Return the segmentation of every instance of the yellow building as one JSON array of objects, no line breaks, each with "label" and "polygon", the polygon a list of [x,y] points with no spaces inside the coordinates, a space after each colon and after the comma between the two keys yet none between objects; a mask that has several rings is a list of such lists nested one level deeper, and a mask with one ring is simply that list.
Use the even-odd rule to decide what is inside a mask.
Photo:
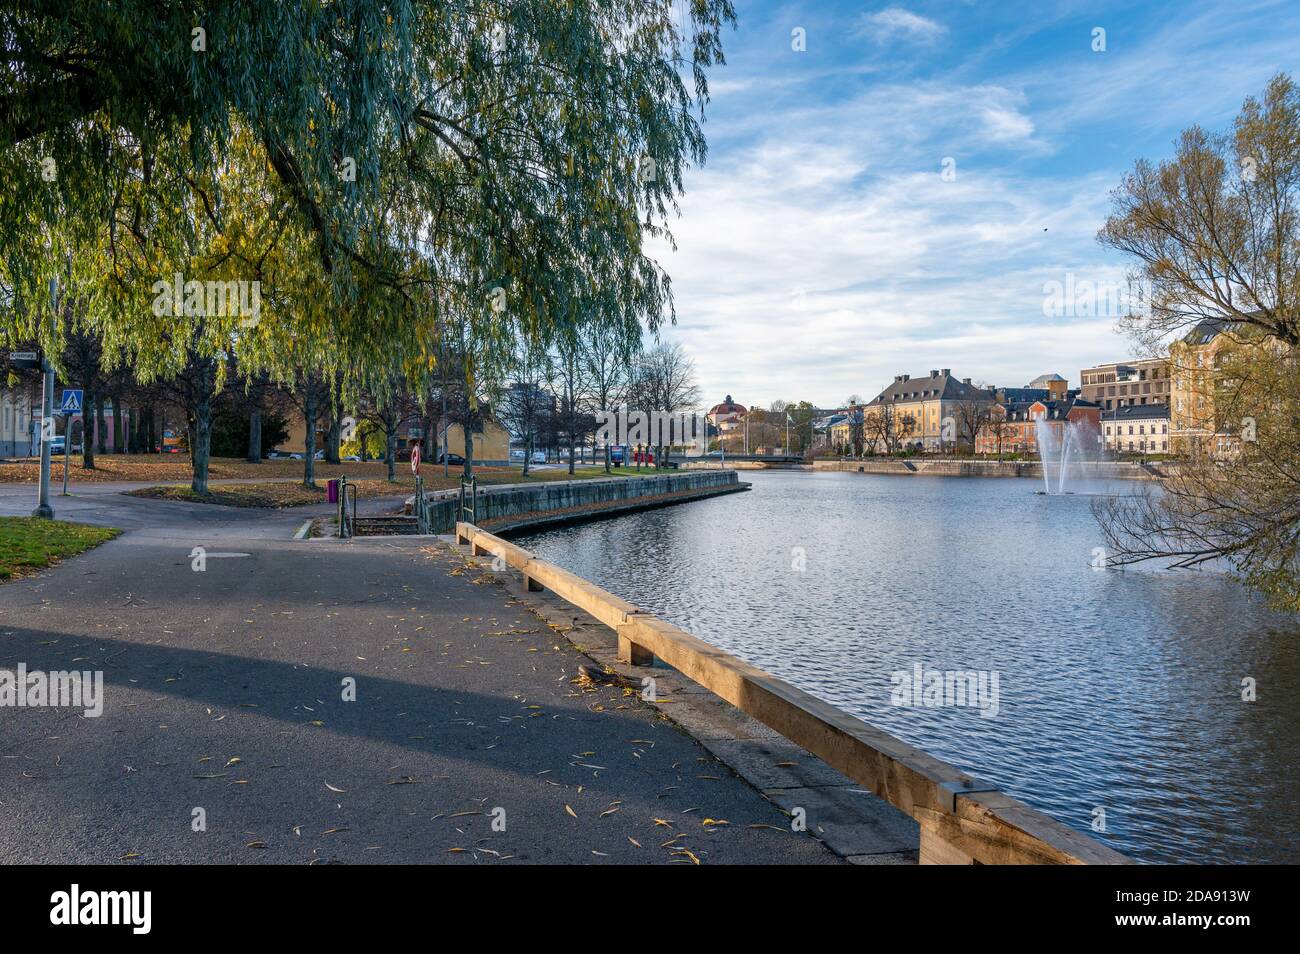
[{"label": "yellow building", "polygon": [[1223,359],[1230,349],[1243,343],[1241,323],[1218,319],[1205,319],[1197,324],[1189,333],[1171,345],[1169,363],[1171,371],[1170,412],[1171,450],[1177,454],[1191,456],[1203,453],[1222,456],[1232,453],[1238,437],[1239,423],[1224,420],[1215,396],[1223,380],[1220,371]]},{"label": "yellow building", "polygon": [[958,445],[970,447],[970,435],[962,432],[963,406],[986,404],[992,406],[995,399],[994,391],[974,386],[969,378],[958,380],[951,375],[950,369],[930,370],[929,376],[916,378],[902,374],[866,406],[864,412],[864,442],[878,454],[900,450],[938,451],[951,449]]},{"label": "yellow building", "polygon": [[[510,435],[506,430],[494,421],[487,421],[481,430],[473,432],[474,465],[508,465],[510,461]],[[446,446],[449,454],[464,456],[465,448],[464,428],[458,424],[452,424],[446,429]],[[443,446],[443,429],[439,428],[435,447],[429,450],[426,456],[431,460],[436,460]]]},{"label": "yellow building", "polygon": [[837,413],[834,417],[840,418],[827,427],[829,447],[834,451],[849,454],[859,453],[862,449],[858,446],[865,438],[862,432],[863,412],[861,407],[852,403],[846,411]]},{"label": "yellow building", "polygon": [[[474,463],[478,465],[505,465],[510,464],[509,433],[495,421],[489,421],[483,429],[474,432]],[[422,445],[422,456],[430,463],[436,462],[442,448],[442,429],[440,428],[431,448],[424,445],[420,419],[413,417],[399,424],[396,440],[396,460],[409,460],[411,446],[419,441]],[[289,436],[276,447],[286,453],[304,453],[306,433],[302,415],[298,414],[288,423]],[[463,427],[453,423],[447,431],[447,446],[449,454],[463,456],[465,447]],[[316,429],[316,448],[318,452],[324,449],[327,438],[327,430],[323,416]],[[363,424],[362,429],[369,431],[373,429],[373,425]]]}]

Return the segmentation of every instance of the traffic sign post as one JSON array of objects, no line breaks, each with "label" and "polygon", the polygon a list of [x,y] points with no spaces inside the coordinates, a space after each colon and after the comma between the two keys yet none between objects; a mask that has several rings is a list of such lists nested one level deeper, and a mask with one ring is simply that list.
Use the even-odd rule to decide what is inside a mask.
[{"label": "traffic sign post", "polygon": [[[61,406],[60,410],[64,417],[64,456],[62,496],[68,496],[68,479],[71,431],[70,422],[73,414],[82,414],[84,394],[83,390],[65,388],[62,395]],[[83,439],[85,430],[83,426]]]},{"label": "traffic sign post", "polygon": [[9,358],[10,364],[13,368],[23,370],[33,370],[40,367],[39,355],[35,352],[10,352]]},{"label": "traffic sign post", "polygon": [[64,416],[64,450],[63,473],[63,484],[61,496],[69,496],[68,491],[68,476],[69,462],[70,440],[70,416],[65,411]]}]

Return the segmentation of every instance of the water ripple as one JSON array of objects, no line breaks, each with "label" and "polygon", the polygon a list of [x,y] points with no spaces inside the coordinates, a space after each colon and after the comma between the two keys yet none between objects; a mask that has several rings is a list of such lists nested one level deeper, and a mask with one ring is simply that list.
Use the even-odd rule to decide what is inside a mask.
[{"label": "water ripple", "polygon": [[[1011,479],[902,478],[853,474],[767,472],[750,475],[753,492],[533,535],[523,545],[654,613],[943,759],[951,761],[1084,832],[1103,810],[1107,831],[1096,836],[1138,860],[1154,862],[1299,862],[1300,627],[1294,619],[1269,613],[1223,575],[1139,569],[1099,573],[1088,565],[1100,538],[1085,496],[1036,496],[1034,482]],[[998,715],[987,719],[975,708],[891,706],[891,672],[925,668],[999,672]],[[1258,701],[1242,702],[1241,682],[1256,679]]]}]

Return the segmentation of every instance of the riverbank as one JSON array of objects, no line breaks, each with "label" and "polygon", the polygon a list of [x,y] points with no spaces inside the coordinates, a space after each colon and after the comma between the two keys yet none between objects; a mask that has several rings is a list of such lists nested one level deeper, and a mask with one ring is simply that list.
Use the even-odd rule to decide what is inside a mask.
[{"label": "riverbank", "polygon": [[[1043,467],[1040,461],[1004,461],[969,458],[882,458],[856,459],[817,459],[812,464],[783,461],[767,462],[752,460],[727,461],[727,467],[739,470],[814,471],[819,472],[851,472],[898,476],[1005,477],[1043,478]],[[1178,466],[1170,463],[1148,464],[1125,461],[1071,462],[1071,474],[1086,479],[1115,480],[1159,480],[1168,475],[1169,468]],[[717,461],[696,460],[683,462],[680,467],[689,470],[716,470],[720,466]]]},{"label": "riverbank", "polygon": [[[1043,480],[1043,464],[1039,461],[1004,461],[958,458],[871,458],[855,460],[816,460],[810,469],[815,471],[850,472],[902,476],[990,477],[1023,477]],[[1158,465],[1123,461],[1097,461],[1093,462],[1073,462],[1069,465],[1071,478],[1094,480],[1159,480],[1163,475]]]},{"label": "riverbank", "polygon": [[[689,472],[667,472],[644,476],[551,481],[537,484],[507,484],[480,488],[476,499],[470,503],[474,523],[501,529],[517,530],[527,526],[554,523],[568,523],[666,506],[710,496],[748,490],[733,469]],[[450,532],[459,520],[469,518],[460,512],[462,504],[460,491],[430,491],[424,495],[432,533]],[[413,513],[414,497],[406,500],[405,513]]]}]

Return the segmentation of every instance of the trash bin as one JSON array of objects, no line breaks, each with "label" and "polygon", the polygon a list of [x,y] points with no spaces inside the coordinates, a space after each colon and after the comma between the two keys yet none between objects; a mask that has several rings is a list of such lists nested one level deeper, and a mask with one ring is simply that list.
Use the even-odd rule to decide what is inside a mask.
[{"label": "trash bin", "polygon": [[327,503],[338,503],[339,482],[337,479],[329,479],[327,483]]}]

